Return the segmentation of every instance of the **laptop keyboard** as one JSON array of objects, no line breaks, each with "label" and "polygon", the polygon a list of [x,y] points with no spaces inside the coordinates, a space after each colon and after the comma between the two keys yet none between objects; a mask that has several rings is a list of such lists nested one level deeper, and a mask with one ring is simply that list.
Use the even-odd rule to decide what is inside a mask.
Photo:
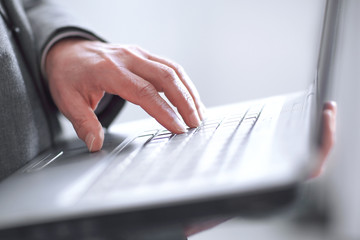
[{"label": "laptop keyboard", "polygon": [[[144,132],[132,140],[120,151],[116,152],[111,163],[95,183],[92,189],[97,193],[102,192],[109,192],[116,190],[149,184],[157,184],[170,181],[177,181],[210,174],[216,174],[231,169],[236,165],[243,150],[246,144],[249,134],[256,123],[263,109],[263,105],[257,105],[239,112],[220,117],[211,117],[203,121],[201,125],[197,128],[189,129],[186,133],[180,134],[173,134],[165,129]],[[124,152],[128,155],[124,158]]]}]

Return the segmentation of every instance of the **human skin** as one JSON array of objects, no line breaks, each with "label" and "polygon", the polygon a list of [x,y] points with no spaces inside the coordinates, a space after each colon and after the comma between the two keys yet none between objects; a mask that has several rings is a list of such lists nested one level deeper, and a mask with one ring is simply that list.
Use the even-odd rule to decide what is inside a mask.
[{"label": "human skin", "polygon": [[[323,122],[322,127],[323,125],[322,138],[322,144],[319,150],[319,157],[320,163],[314,171],[311,176],[314,178],[320,176],[324,168],[327,159],[335,142],[336,121],[337,107],[336,102],[326,102],[323,107],[322,118]],[[205,230],[209,229],[218,225],[230,219],[228,218],[221,219],[210,219],[207,221],[187,225],[183,228],[186,236],[190,236]]]},{"label": "human skin", "polygon": [[[149,53],[137,46],[119,45],[73,38],[69,38],[56,43],[50,50],[46,58],[45,70],[53,99],[60,110],[71,122],[79,137],[84,141],[91,152],[100,150],[102,146],[104,137],[103,129],[94,112],[105,92],[118,95],[127,100],[140,106],[166,128],[175,133],[185,132],[186,128],[182,121],[168,104],[157,92],[163,92],[170,101],[178,110],[185,123],[190,127],[198,127],[205,114],[205,108],[194,85],[181,66],[168,60]],[[314,175],[318,175],[334,143],[337,107],[335,102],[326,102],[323,108],[323,130],[322,145],[319,153],[322,164]]]},{"label": "human skin", "polygon": [[[168,60],[153,55],[138,47],[117,45],[78,39],[67,39],[61,41],[51,48],[46,59],[46,73],[51,93],[54,100],[59,109],[71,122],[79,137],[84,140],[91,152],[101,150],[104,137],[102,128],[94,113],[95,109],[105,92],[118,95],[127,100],[140,106],[166,128],[175,133],[182,133],[187,129],[169,105],[159,96],[158,92],[164,92],[171,102],[178,110],[185,123],[190,127],[197,127],[205,114],[205,108],[195,87],[181,66]],[[320,164],[314,172],[313,177],[320,176],[325,162],[333,146],[335,137],[337,107],[335,102],[326,102],[323,109],[323,128],[322,145],[319,151]],[[227,220],[212,220],[185,226],[184,233],[189,236],[215,226]]]},{"label": "human skin", "polygon": [[321,174],[323,170],[327,159],[335,142],[336,122],[337,109],[337,105],[336,102],[326,102],[323,107],[322,120],[323,118],[322,144],[319,151],[319,155],[320,163],[318,167],[314,172],[313,177],[318,177],[316,176],[322,175]]},{"label": "human skin", "polygon": [[[94,112],[105,92],[117,95],[128,101],[140,106],[166,128],[174,133],[182,133],[186,131],[186,126],[193,127],[198,127],[205,114],[205,108],[193,83],[181,66],[171,61],[152,54],[139,47],[105,43],[97,41],[70,38],[59,41],[50,49],[46,58],[45,69],[49,87],[53,100],[59,109],[71,122],[79,138],[85,142],[90,152],[98,151],[102,148],[104,137],[103,129]],[[179,113],[182,119],[180,119],[169,104],[158,93],[162,91]]]}]

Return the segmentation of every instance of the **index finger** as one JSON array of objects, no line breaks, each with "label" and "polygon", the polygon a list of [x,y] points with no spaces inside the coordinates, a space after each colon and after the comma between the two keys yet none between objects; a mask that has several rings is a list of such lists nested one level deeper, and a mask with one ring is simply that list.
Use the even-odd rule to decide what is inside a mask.
[{"label": "index finger", "polygon": [[104,91],[109,93],[118,95],[123,98],[133,103],[142,107],[147,113],[153,117],[162,125],[170,131],[176,133],[183,133],[187,131],[184,125],[173,110],[167,103],[158,93],[154,86],[150,83],[138,76],[125,69],[117,69],[107,76],[106,80],[102,82],[102,87]]},{"label": "index finger", "polygon": [[206,110],[204,105],[201,100],[198,91],[188,75],[185,71],[182,66],[176,63],[164,58],[157,56],[146,51],[140,48],[136,48],[142,55],[148,59],[165,65],[169,67],[175,71],[179,78],[187,89],[192,97],[201,120],[203,120],[204,119],[206,114]]}]

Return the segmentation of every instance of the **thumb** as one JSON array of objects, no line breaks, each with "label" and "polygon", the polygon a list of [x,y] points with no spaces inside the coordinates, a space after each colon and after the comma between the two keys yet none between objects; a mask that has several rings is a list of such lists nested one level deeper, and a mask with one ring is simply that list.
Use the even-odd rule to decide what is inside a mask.
[{"label": "thumb", "polygon": [[72,106],[67,113],[66,116],[72,124],[79,138],[83,140],[87,146],[90,152],[95,152],[101,150],[103,145],[104,137],[104,133],[103,129],[92,108],[88,106],[85,102],[77,103],[77,106]]}]

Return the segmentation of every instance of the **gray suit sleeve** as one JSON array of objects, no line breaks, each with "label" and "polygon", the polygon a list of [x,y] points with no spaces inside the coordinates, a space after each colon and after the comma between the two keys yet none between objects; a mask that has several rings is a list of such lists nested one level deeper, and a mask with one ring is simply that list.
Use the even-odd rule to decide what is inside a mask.
[{"label": "gray suit sleeve", "polygon": [[[39,65],[41,65],[41,57],[48,44],[60,35],[67,35],[63,33],[76,32],[81,32],[85,35],[90,36],[101,41],[105,41],[101,37],[92,32],[87,25],[69,14],[62,8],[50,1],[42,0],[23,0],[24,8],[28,17],[34,36],[39,58]],[[124,100],[117,96],[106,94],[102,101],[99,103],[100,108],[96,112],[99,120],[104,127],[108,127],[117,114],[122,108],[125,102]]]},{"label": "gray suit sleeve", "polygon": [[61,7],[55,4],[54,2],[45,0],[23,0],[24,8],[29,20],[35,39],[38,52],[38,56],[41,56],[41,53],[49,42],[58,35],[65,32],[74,31],[80,31],[93,36],[97,39],[104,41],[102,38],[93,33],[87,25],[83,22],[68,13]]}]

